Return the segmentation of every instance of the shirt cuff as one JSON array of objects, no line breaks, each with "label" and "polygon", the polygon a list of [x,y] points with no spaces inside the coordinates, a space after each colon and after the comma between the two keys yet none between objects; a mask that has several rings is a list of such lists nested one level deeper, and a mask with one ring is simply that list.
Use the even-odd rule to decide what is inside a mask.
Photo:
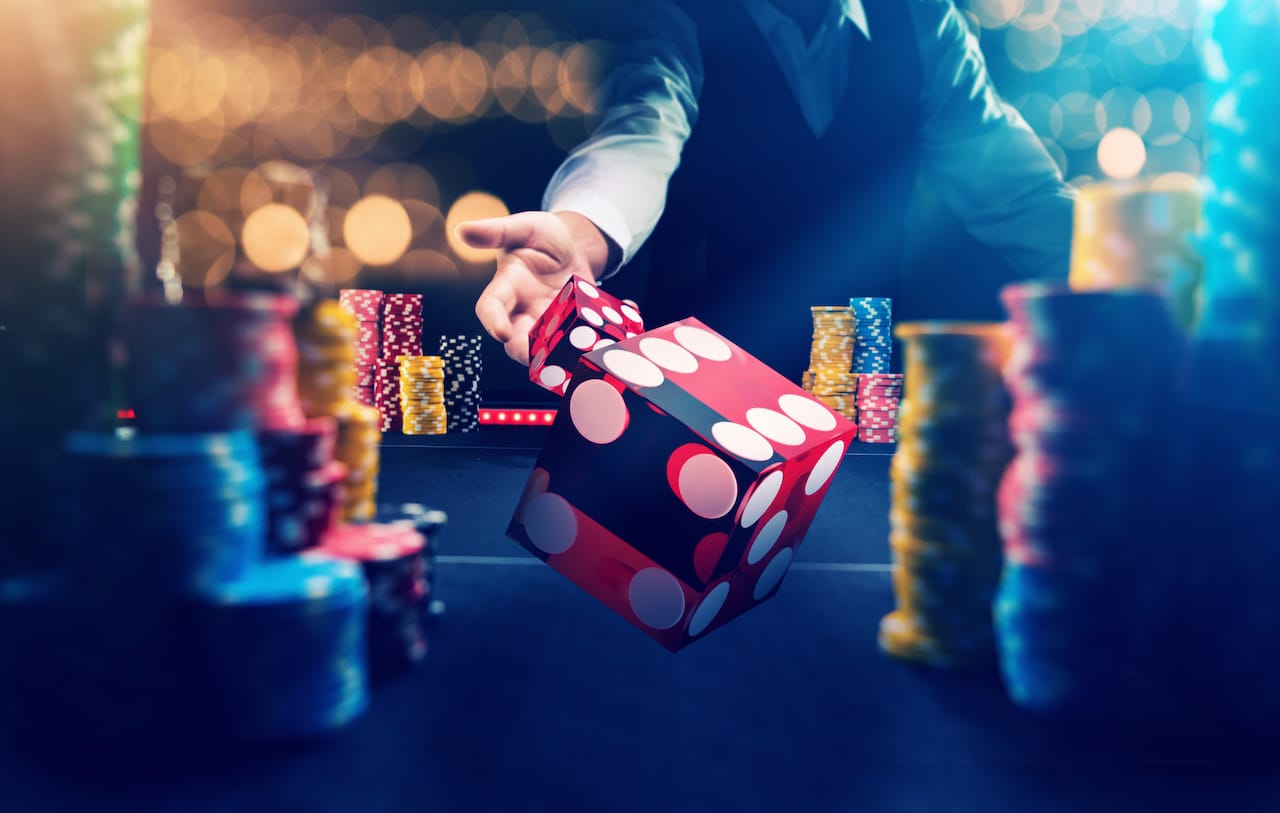
[{"label": "shirt cuff", "polygon": [[620,261],[604,269],[599,279],[603,281],[615,274],[621,266],[632,259],[633,253],[631,249],[633,241],[631,231],[624,217],[615,205],[602,195],[587,191],[566,191],[545,202],[544,209],[549,212],[566,211],[574,212],[587,218],[610,240],[617,246]]}]

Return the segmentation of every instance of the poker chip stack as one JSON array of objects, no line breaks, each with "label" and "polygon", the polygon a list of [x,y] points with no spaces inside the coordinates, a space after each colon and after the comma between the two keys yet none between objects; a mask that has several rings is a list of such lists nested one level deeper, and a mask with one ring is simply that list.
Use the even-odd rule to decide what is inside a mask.
[{"label": "poker chip stack", "polygon": [[25,653],[22,705],[37,734],[86,741],[105,741],[169,735],[180,713],[183,682],[175,670],[187,641],[174,611],[183,599],[215,583],[244,577],[262,554],[265,534],[264,481],[253,436],[247,429],[228,433],[197,434],[75,433],[67,438],[65,464],[71,478],[62,494],[62,530],[69,543],[63,590],[27,610],[34,612],[32,634],[40,643]]},{"label": "poker chip stack", "polygon": [[403,432],[403,421],[400,405],[400,375],[399,362],[394,359],[378,361],[375,375],[374,406],[379,412],[379,426],[382,432]]},{"label": "poker chip stack", "polygon": [[856,422],[855,391],[857,376],[851,372],[855,342],[855,321],[852,308],[836,306],[811,306],[813,329],[809,367],[803,375],[803,388],[836,412]]},{"label": "poker chip stack", "polygon": [[894,560],[894,584],[898,607],[881,621],[879,642],[883,651],[896,657],[945,668],[988,664],[994,660],[991,603],[1001,568],[1001,548],[994,509],[997,484],[1011,453],[1006,427],[1009,400],[1000,376],[1008,348],[1008,334],[1003,324],[911,323],[897,328],[906,352],[905,394],[899,412],[900,440],[891,465],[892,495],[890,544]]},{"label": "poker chip stack", "polygon": [[317,552],[268,560],[238,581],[210,586],[188,605],[193,647],[199,654],[196,714],[201,728],[221,736],[242,740],[290,740],[327,732],[348,723],[368,708],[369,694],[366,619],[370,595],[359,565]]},{"label": "poker chip stack", "polygon": [[248,430],[217,434],[75,433],[67,439],[68,465],[74,467],[78,481],[70,496],[79,506],[67,506],[79,521],[75,536],[78,543],[72,554],[73,565],[83,580],[99,580],[114,589],[136,579],[136,587],[167,595],[189,592],[209,582],[238,578],[263,554],[265,535],[265,479],[259,462],[256,440]]},{"label": "poker chip stack", "polygon": [[428,650],[426,627],[429,590],[425,557],[426,538],[408,523],[341,525],[324,538],[323,552],[334,557],[360,563],[367,581],[370,595],[368,630],[369,664],[375,678],[399,673],[424,659]]},{"label": "poker chip stack", "polygon": [[1169,672],[1151,667],[1149,643],[1175,640],[1179,633],[1159,620],[1177,601],[1170,589],[1170,541],[1153,520],[1163,514],[1169,467],[1170,408],[1180,357],[1180,333],[1165,295],[1149,289],[1073,292],[1065,285],[1034,283],[1006,287],[1001,296],[1011,318],[1012,351],[1003,372],[1014,403],[1008,426],[1017,453],[999,484],[998,511],[1006,563],[995,607],[1001,669],[1011,698],[1022,707],[1050,714],[1115,717],[1151,700]]},{"label": "poker chip stack", "polygon": [[356,343],[358,330],[355,318],[338,303],[331,300],[320,300],[300,312],[294,326],[300,361],[297,384],[303,407],[308,417],[332,416],[344,404],[350,401],[356,381]]},{"label": "poker chip stack", "polygon": [[447,429],[447,416],[444,394],[444,360],[439,356],[404,356],[399,359],[400,371],[399,399],[402,416],[402,429],[405,435],[443,435]]},{"label": "poker chip stack", "polygon": [[300,429],[259,433],[258,440],[267,481],[268,528],[267,547],[273,553],[294,553],[315,547],[325,533],[336,525],[345,501],[346,465],[334,459],[337,436],[337,421],[332,417],[311,418]]},{"label": "poker chip stack", "polygon": [[0,330],[0,353],[10,395],[0,399],[0,443],[10,470],[23,472],[0,488],[0,574],[46,565],[54,551],[45,520],[62,437],[104,404],[111,386],[111,349],[122,298],[138,280],[141,269],[134,237],[142,175],[140,141],[151,5],[145,0],[118,0],[112,3],[65,3],[44,7],[4,5],[6,64],[23,66],[0,79],[0,107],[9,135],[0,141],[0,166],[4,166],[4,191],[0,198],[0,241],[5,247],[4,330]]},{"label": "poker chip stack", "polygon": [[403,356],[420,356],[422,352],[423,304],[421,295],[411,294],[386,294],[383,299],[380,354],[375,381],[375,404],[381,412],[381,427],[384,432],[401,431],[403,427],[399,393],[400,379],[399,358]]},{"label": "poker chip stack", "polygon": [[376,513],[376,497],[380,467],[381,415],[377,409],[348,401],[335,414],[338,424],[336,458],[347,467],[342,518],[346,521],[371,521]]},{"label": "poker chip stack", "polygon": [[377,364],[381,356],[381,339],[380,316],[382,308],[383,293],[375,290],[357,289],[342,289],[339,293],[339,304],[354,316],[358,322],[356,348],[354,397],[360,404],[375,405],[375,380]]},{"label": "poker chip stack", "polygon": [[442,336],[440,340],[440,355],[444,362],[445,386],[445,401],[449,432],[477,432],[479,425],[478,411],[481,393],[482,355],[482,336]]},{"label": "poker chip stack", "polygon": [[417,531],[425,540],[423,559],[424,570],[422,575],[427,595],[431,597],[427,607],[426,624],[431,627],[445,612],[444,602],[439,598],[437,566],[437,557],[441,537],[446,526],[448,517],[445,512],[417,503],[379,505],[378,516],[382,521],[409,527]]},{"label": "poker chip stack", "polygon": [[1189,329],[1195,320],[1203,261],[1194,243],[1200,220],[1201,198],[1197,180],[1190,175],[1170,174],[1149,178],[1095,183],[1081,187],[1076,198],[1069,281],[1072,289],[1081,291],[1138,288],[1157,290],[1168,297],[1183,327]]},{"label": "poker chip stack", "polygon": [[[1280,568],[1280,553],[1274,544],[1275,506],[1280,504],[1280,286],[1280,244],[1275,227],[1280,214],[1280,137],[1274,125],[1280,90],[1280,6],[1263,0],[1203,3],[1198,33],[1207,109],[1203,251],[1205,262],[1200,318],[1192,337],[1182,393],[1180,488],[1175,528],[1176,556],[1185,564],[1178,594],[1184,637],[1198,657],[1178,664],[1192,686],[1187,706],[1207,709],[1219,719],[1251,719],[1272,729],[1280,717],[1280,640],[1274,622],[1275,574]],[[1213,555],[1202,550],[1206,539],[1213,539]]]},{"label": "poker chip stack", "polygon": [[[346,477],[342,484],[342,520],[371,519],[375,511],[374,502],[380,465],[381,417],[378,409],[358,403],[352,396],[352,385],[356,372],[354,364],[358,329],[355,317],[337,301],[321,300],[301,314],[294,324],[302,363],[298,384],[310,417],[334,417],[337,423],[336,460],[345,466]],[[335,488],[328,478],[335,476],[339,469],[331,466],[327,471],[313,473],[309,480],[316,490],[336,497]]]},{"label": "poker chip stack", "polygon": [[867,373],[858,376],[856,401],[858,430],[857,440],[870,443],[894,443],[897,439],[897,431],[903,378],[903,374],[881,373]]},{"label": "poker chip stack", "polygon": [[299,352],[288,322],[298,308],[292,297],[259,292],[190,292],[176,305],[157,298],[143,298],[131,304],[126,325],[127,356],[126,380],[138,428],[151,432],[216,432],[242,428],[281,429],[299,426],[304,421],[303,406],[299,401]]},{"label": "poker chip stack", "polygon": [[859,375],[870,373],[890,373],[893,345],[892,330],[892,299],[864,297],[849,300],[856,321],[853,371]]}]

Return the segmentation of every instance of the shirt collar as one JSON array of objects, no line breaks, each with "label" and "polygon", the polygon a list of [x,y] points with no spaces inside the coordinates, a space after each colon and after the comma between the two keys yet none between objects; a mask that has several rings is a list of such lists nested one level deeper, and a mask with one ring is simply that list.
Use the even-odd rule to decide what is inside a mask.
[{"label": "shirt collar", "polygon": [[[871,36],[865,9],[862,0],[838,0],[839,24],[852,23],[870,42]],[[767,0],[741,0],[742,3],[756,20],[762,30],[772,30],[775,25],[786,18]]]},{"label": "shirt collar", "polygon": [[870,42],[871,35],[864,5],[862,0],[841,0],[841,9],[843,18],[854,24]]}]

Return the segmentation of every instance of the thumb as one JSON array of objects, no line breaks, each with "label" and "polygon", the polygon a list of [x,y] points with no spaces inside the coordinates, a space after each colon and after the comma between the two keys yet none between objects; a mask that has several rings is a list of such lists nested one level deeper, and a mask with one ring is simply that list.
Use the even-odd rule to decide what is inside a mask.
[{"label": "thumb", "polygon": [[460,240],[470,247],[478,249],[501,249],[510,250],[527,246],[536,236],[536,223],[533,218],[527,217],[522,214],[460,223],[455,229],[455,233]]}]

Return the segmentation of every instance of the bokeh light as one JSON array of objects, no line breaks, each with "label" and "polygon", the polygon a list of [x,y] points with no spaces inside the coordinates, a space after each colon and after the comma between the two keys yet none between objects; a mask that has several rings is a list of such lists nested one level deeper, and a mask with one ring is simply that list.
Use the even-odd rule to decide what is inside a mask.
[{"label": "bokeh light", "polygon": [[283,272],[298,268],[306,257],[309,249],[310,235],[307,222],[296,209],[282,203],[269,203],[249,213],[242,229],[241,240],[245,255],[256,268],[268,272]]},{"label": "bokeh light", "polygon": [[[485,117],[497,116],[543,126],[562,118],[575,119],[594,109],[605,46],[597,41],[574,41],[537,13],[479,12],[456,25],[428,12],[400,16],[387,24],[359,15],[323,15],[311,21],[277,13],[251,21],[215,14],[197,15],[183,21],[164,19],[157,23],[146,84],[151,143],[163,159],[179,167],[287,159],[318,165],[368,154],[390,130],[404,124],[420,134],[436,127],[460,127]],[[558,128],[557,144],[582,127]],[[407,133],[401,129],[396,137],[404,143]]]},{"label": "bokeh light", "polygon": [[1142,170],[1146,162],[1147,156],[1145,145],[1140,135],[1134,131],[1127,128],[1115,128],[1104,135],[1098,145],[1098,165],[1108,177],[1115,179],[1128,179],[1136,177]]},{"label": "bokeh light", "polygon": [[[1065,156],[1065,177],[1089,181],[1106,173],[1099,165],[1100,142],[1104,134],[1122,127],[1139,135],[1147,156],[1142,174],[1165,172],[1171,166],[1180,171],[1196,171],[1204,120],[1198,61],[1192,38],[1199,5],[1197,0],[965,0],[961,4],[974,23],[993,34],[982,42],[989,69],[1001,90],[1016,89],[1014,103],[1060,165]],[[1135,142],[1120,135],[1120,144]]]},{"label": "bokeh light", "polygon": [[[282,270],[301,267],[303,276],[320,284],[348,283],[366,269],[394,269],[411,280],[457,280],[461,269],[493,258],[459,244],[452,232],[458,222],[507,213],[503,200],[485,192],[457,193],[486,183],[477,168],[449,153],[451,135],[466,127],[527,127],[526,135],[566,152],[581,142],[593,128],[610,47],[602,41],[581,38],[562,21],[536,12],[481,11],[453,20],[425,10],[380,21],[359,14],[265,15],[250,20],[219,13],[157,19],[147,76],[148,139],[155,154],[193,182],[162,227],[180,259],[171,264],[185,285],[219,284],[241,254],[258,267]],[[989,71],[1065,174],[1074,181],[1201,171],[1205,110],[1192,36],[1197,0],[959,0],[957,5],[979,35]]]},{"label": "bokeh light", "polygon": [[460,281],[461,277],[457,264],[447,254],[431,249],[416,249],[405,254],[400,263],[405,277],[417,282],[433,282],[456,283]]},{"label": "bokeh light", "polygon": [[1005,43],[1009,58],[1017,67],[1026,72],[1037,72],[1046,70],[1056,62],[1062,51],[1063,44],[1062,33],[1050,17],[1037,17],[1034,21],[1035,25],[1019,25],[1011,28],[1006,35]]},{"label": "bokeh light", "polygon": [[184,285],[195,287],[211,287],[220,284],[229,274],[235,262],[235,237],[228,225],[214,214],[201,211],[192,211],[181,215],[172,221],[166,230],[165,240],[177,245],[175,271]]},{"label": "bokeh light", "polygon": [[400,259],[409,247],[413,237],[411,221],[404,207],[399,201],[384,195],[371,195],[359,201],[347,211],[343,227],[345,245],[365,264],[376,266],[390,265]]},{"label": "bokeh light", "polygon": [[347,249],[339,247],[334,247],[325,252],[314,254],[307,258],[301,269],[302,277],[321,285],[337,285],[349,282],[356,278],[363,268],[361,261],[354,253]]}]

